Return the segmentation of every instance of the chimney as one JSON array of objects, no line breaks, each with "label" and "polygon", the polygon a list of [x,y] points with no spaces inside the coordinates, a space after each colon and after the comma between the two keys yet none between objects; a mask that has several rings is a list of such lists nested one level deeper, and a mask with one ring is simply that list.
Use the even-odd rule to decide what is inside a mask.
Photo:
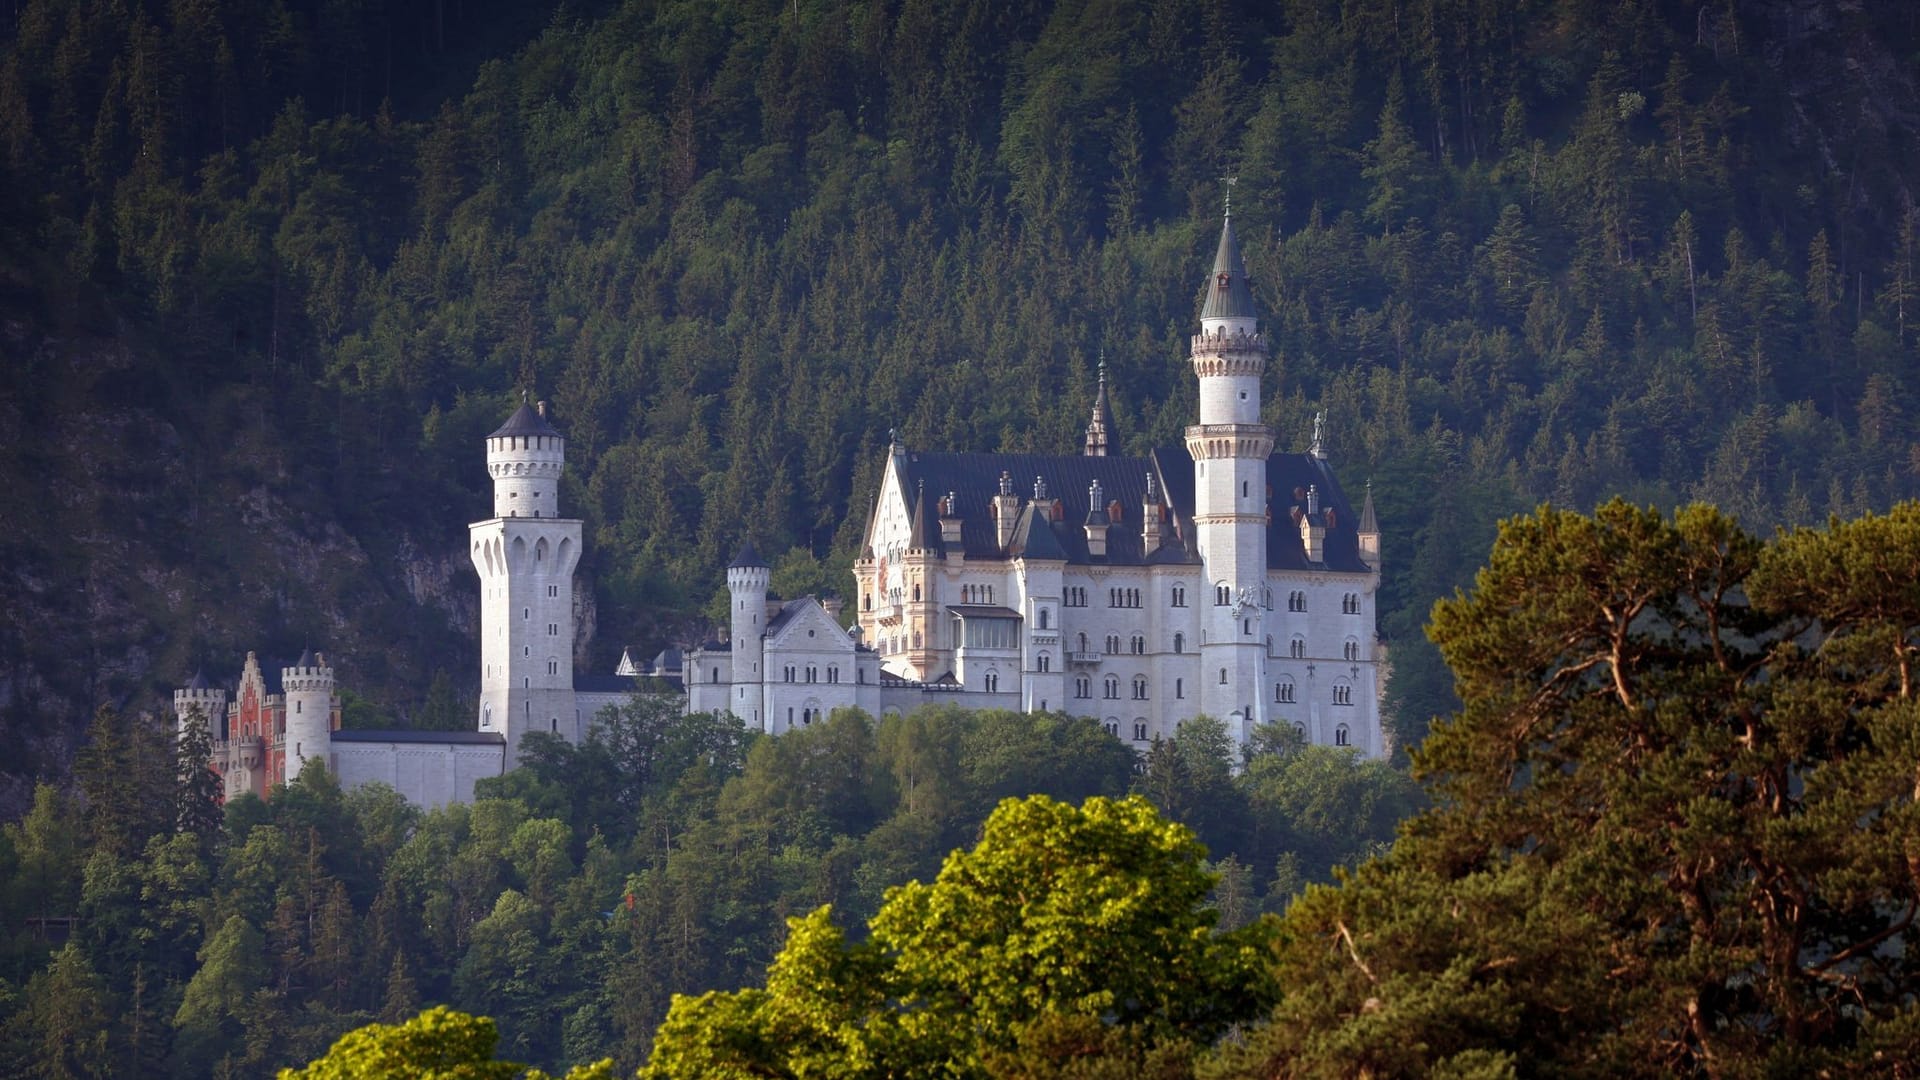
[{"label": "chimney", "polygon": [[838,622],[844,609],[844,601],[836,596],[831,596],[821,601],[822,608],[831,618]]},{"label": "chimney", "polygon": [[548,402],[544,400],[536,402],[536,410],[539,416],[543,419],[547,419],[549,414]]},{"label": "chimney", "polygon": [[1020,501],[1013,491],[1013,482],[1010,474],[1003,469],[998,482],[998,491],[992,501],[992,515],[995,529],[997,546],[1002,552],[1007,549],[1011,541],[1020,507]]},{"label": "chimney", "polygon": [[950,490],[942,501],[940,509],[940,525],[943,543],[947,545],[958,545],[961,540],[962,521],[957,510],[957,495]]},{"label": "chimney", "polygon": [[1085,523],[1085,528],[1089,555],[1098,558],[1105,558],[1107,549],[1107,537],[1110,521],[1106,508],[1102,485],[1096,477],[1089,488],[1089,510]]},{"label": "chimney", "polygon": [[1306,559],[1310,563],[1317,564],[1324,561],[1324,539],[1327,532],[1316,486],[1310,485],[1307,491],[1307,509],[1300,521],[1300,534]]},{"label": "chimney", "polygon": [[1146,491],[1144,501],[1142,519],[1142,540],[1143,554],[1150,555],[1158,549],[1162,542],[1162,513],[1155,474],[1148,472],[1146,479]]}]

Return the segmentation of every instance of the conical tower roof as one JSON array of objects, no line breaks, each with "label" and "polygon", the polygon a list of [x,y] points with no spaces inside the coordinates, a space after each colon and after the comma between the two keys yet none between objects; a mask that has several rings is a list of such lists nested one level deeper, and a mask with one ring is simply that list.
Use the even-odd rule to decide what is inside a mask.
[{"label": "conical tower roof", "polygon": [[488,438],[518,436],[559,436],[557,430],[527,401],[523,400],[519,407],[500,428],[494,431]]},{"label": "conical tower roof", "polygon": [[1364,500],[1357,529],[1358,533],[1378,533],[1379,530],[1371,492],[1371,481],[1367,482]]},{"label": "conical tower roof", "polygon": [[727,569],[744,568],[768,568],[768,565],[760,555],[752,541],[749,537],[744,542]]},{"label": "conical tower roof", "polygon": [[1208,279],[1201,318],[1257,318],[1248,277],[1229,215],[1224,219],[1213,269]]}]

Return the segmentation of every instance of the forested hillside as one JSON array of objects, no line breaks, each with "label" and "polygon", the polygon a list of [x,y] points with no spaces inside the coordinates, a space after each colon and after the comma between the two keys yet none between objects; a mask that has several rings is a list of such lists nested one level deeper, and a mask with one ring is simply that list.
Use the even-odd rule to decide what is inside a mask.
[{"label": "forested hillside", "polygon": [[854,548],[888,428],[918,447],[1070,449],[1104,351],[1126,450],[1174,441],[1194,410],[1183,344],[1226,176],[1276,355],[1265,400],[1284,447],[1301,447],[1312,411],[1326,409],[1333,461],[1352,487],[1372,477],[1386,535],[1386,616],[1400,731],[1411,741],[1450,693],[1419,628],[1431,600],[1465,579],[1500,516],[1545,499],[1585,507],[1611,491],[1658,503],[1707,498],[1757,527],[1877,506],[1916,489],[1911,367],[1915,334],[1916,8],[1819,0],[1743,0],[1706,4],[1354,0],[1275,3],[683,2],[431,6],[218,0],[21,0],[0,11],[0,310],[5,629],[0,656],[9,737],[32,736],[20,770],[54,771],[95,700],[145,704],[198,663],[234,667],[242,650],[327,645],[372,715],[417,717],[436,670],[462,686],[474,668],[461,527],[485,507],[477,446],[521,387],[549,396],[571,440],[566,500],[591,523],[584,662],[604,670],[625,643],[650,651],[701,618],[726,552],[745,534],[787,557],[789,587],[831,586]]}]

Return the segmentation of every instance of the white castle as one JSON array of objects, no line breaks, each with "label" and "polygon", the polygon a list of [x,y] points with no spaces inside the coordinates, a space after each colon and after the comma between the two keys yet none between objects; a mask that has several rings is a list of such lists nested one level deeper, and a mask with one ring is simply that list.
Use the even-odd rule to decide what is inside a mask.
[{"label": "white castle", "polygon": [[312,654],[283,669],[276,691],[250,653],[233,701],[198,677],[174,696],[180,717],[197,707],[210,720],[228,793],[264,792],[316,759],[348,786],[379,779],[426,806],[471,799],[474,780],[511,768],[529,731],[581,740],[599,711],[642,690],[641,675],[683,690],[688,711],[728,710],[754,729],[776,735],[851,706],[880,717],[937,700],[972,707],[1061,712],[1098,719],[1110,734],[1143,748],[1199,713],[1219,718],[1241,743],[1261,724],[1288,723],[1309,740],[1383,757],[1390,750],[1380,719],[1381,668],[1375,614],[1382,550],[1370,494],[1354,513],[1326,459],[1318,418],[1307,453],[1274,453],[1275,434],[1261,420],[1261,380],[1269,355],[1229,216],[1224,223],[1191,351],[1201,413],[1180,446],[1133,458],[1108,454],[1111,424],[1104,366],[1081,454],[1058,456],[916,452],[893,440],[855,571],[858,601],[851,628],[840,626],[838,600],[768,599],[770,569],[749,540],[726,571],[730,615],[725,639],[663,652],[645,669],[624,655],[614,676],[576,676],[573,584],[584,524],[559,510],[566,441],[540,408],[524,403],[486,442],[495,513],[470,526],[470,552],[481,586],[481,687],[473,733],[340,731],[332,668]]}]

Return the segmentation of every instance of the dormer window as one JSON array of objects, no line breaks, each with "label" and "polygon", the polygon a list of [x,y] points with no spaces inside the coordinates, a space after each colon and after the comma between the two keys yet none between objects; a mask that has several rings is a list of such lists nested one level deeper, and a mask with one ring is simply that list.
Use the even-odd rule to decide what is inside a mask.
[{"label": "dormer window", "polygon": [[1217,275],[1217,288],[1222,291],[1228,290],[1230,286],[1230,273],[1223,271]]}]

